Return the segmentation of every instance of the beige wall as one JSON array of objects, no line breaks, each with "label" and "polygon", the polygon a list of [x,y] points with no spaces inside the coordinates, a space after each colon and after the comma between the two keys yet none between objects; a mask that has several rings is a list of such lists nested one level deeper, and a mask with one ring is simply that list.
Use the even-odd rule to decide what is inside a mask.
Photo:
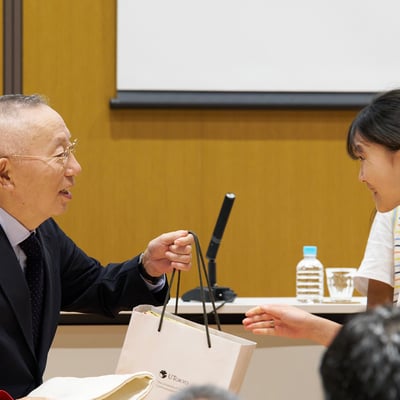
[{"label": "beige wall", "polygon": [[[53,107],[61,113],[74,136],[79,138],[78,158],[84,168],[74,191],[74,199],[67,214],[57,219],[67,233],[90,254],[104,262],[122,260],[142,250],[150,239],[162,232],[183,227],[198,232],[205,251],[225,192],[233,191],[237,196],[218,255],[218,284],[232,287],[240,296],[292,296],[295,292],[295,266],[300,257],[303,244],[318,244],[320,259],[327,266],[356,266],[360,262],[368,232],[373,203],[367,191],[357,180],[358,165],[345,154],[346,130],[356,110],[167,110],[110,110],[109,99],[115,96],[115,2],[110,0],[24,0],[24,93],[38,92],[48,96]],[[183,291],[196,285],[197,274],[194,270],[183,277]]]}]

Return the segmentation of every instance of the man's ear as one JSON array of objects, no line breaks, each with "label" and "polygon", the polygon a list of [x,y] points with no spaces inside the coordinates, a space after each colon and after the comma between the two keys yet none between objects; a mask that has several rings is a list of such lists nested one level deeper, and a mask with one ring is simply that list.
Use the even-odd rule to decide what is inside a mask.
[{"label": "man's ear", "polygon": [[0,187],[4,187],[12,185],[12,182],[10,174],[10,164],[8,159],[6,158],[0,158]]}]

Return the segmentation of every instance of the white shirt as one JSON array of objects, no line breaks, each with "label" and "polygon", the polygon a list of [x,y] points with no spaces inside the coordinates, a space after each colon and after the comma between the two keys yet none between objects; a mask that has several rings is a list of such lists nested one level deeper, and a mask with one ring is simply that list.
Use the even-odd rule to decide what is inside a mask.
[{"label": "white shirt", "polygon": [[372,225],[366,247],[363,259],[354,279],[356,288],[362,295],[367,295],[368,285],[368,280],[371,279],[385,283],[393,287],[394,283],[394,262],[393,239],[394,220],[395,216],[395,210],[384,213],[377,212]]},{"label": "white shirt", "polygon": [[0,208],[0,224],[4,231],[11,245],[22,268],[26,267],[25,266],[26,258],[25,254],[20,247],[19,244],[29,236],[31,232],[27,229],[18,221],[14,217],[7,213],[4,209]]}]

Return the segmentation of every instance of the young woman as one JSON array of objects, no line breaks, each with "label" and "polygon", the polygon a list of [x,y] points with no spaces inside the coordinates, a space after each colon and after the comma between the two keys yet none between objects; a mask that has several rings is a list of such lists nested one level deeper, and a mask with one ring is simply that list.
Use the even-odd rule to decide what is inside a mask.
[{"label": "young woman", "polygon": [[[361,110],[354,120],[349,129],[347,139],[347,151],[352,158],[360,161],[359,180],[367,185],[373,196],[376,207],[379,212],[388,212],[400,204],[400,89],[396,89],[384,93],[375,98],[372,102]],[[267,305],[258,306],[248,311],[243,322],[245,329],[251,331],[256,334],[260,334],[298,338],[306,338],[323,345],[329,345],[340,329],[341,325],[326,319],[311,314],[298,308],[284,305]]]}]

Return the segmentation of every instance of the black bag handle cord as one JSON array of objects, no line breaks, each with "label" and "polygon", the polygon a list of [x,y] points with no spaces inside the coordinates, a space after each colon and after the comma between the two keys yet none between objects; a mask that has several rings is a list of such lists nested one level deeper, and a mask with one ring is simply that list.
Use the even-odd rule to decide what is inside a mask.
[{"label": "black bag handle cord", "polygon": [[[215,304],[215,300],[208,275],[199,241],[197,234],[192,231],[188,232],[193,236],[196,250],[196,256],[198,271],[202,305],[203,311],[203,318],[206,332],[208,347],[211,348],[211,343],[206,305],[203,280],[202,276],[206,277],[206,280],[215,319],[218,328],[221,332],[221,325]],[[170,296],[170,292],[175,276],[176,270],[175,268],[172,272],[171,278],[167,294],[163,306],[160,320],[158,328],[158,331],[161,331],[163,321],[166,309]],[[175,314],[178,314],[178,305],[181,271],[178,269],[178,278],[176,290]]]}]

